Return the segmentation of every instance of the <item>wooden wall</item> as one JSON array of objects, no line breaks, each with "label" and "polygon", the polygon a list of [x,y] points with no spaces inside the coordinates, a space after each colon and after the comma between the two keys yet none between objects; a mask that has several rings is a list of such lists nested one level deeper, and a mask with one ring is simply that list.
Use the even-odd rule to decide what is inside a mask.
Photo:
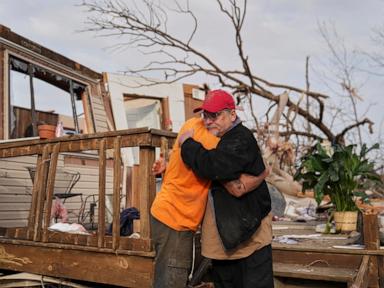
[{"label": "wooden wall", "polygon": [[185,120],[187,120],[194,117],[200,117],[200,114],[196,113],[193,113],[193,109],[194,109],[201,106],[203,102],[203,101],[198,99],[194,99],[192,96],[192,89],[196,89],[200,88],[196,85],[185,84],[183,85],[184,93],[184,98],[185,116]]}]

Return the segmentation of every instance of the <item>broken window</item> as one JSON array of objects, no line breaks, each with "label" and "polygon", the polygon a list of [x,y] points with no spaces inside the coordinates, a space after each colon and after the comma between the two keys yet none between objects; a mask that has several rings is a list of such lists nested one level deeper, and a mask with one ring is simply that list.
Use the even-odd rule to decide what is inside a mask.
[{"label": "broken window", "polygon": [[58,74],[47,69],[12,56],[9,59],[10,83],[9,130],[11,139],[27,137],[37,136],[37,126],[40,124],[46,124],[57,125],[58,122],[62,122],[64,127],[64,132],[68,134],[81,133],[85,124],[83,104],[82,99],[86,86],[67,77]]}]

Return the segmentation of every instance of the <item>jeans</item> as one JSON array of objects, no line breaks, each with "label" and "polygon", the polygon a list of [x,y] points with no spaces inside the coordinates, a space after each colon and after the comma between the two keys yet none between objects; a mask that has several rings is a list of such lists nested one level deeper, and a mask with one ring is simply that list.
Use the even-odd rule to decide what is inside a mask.
[{"label": "jeans", "polygon": [[152,231],[152,237],[154,244],[156,254],[155,259],[155,271],[153,288],[185,288],[187,284],[189,271],[190,272],[192,260],[192,249],[194,232],[190,231],[177,231],[169,227],[152,217],[151,219]]}]

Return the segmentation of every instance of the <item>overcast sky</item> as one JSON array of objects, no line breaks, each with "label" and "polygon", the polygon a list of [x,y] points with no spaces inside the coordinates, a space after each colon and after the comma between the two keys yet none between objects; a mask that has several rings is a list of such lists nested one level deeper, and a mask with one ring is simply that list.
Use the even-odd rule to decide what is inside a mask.
[{"label": "overcast sky", "polygon": [[[313,68],[322,72],[322,65],[327,63],[329,56],[326,46],[319,33],[318,23],[332,23],[348,48],[352,51],[372,51],[377,49],[371,39],[372,29],[382,26],[384,31],[384,0],[250,0],[244,33],[245,46],[256,74],[270,81],[305,88],[305,56],[310,55]],[[10,28],[17,33],[99,72],[105,71],[110,72],[122,71],[129,67],[139,67],[144,57],[132,50],[127,50],[118,52],[107,49],[114,41],[109,38],[101,38],[89,33],[80,33],[79,30],[84,29],[87,15],[82,7],[75,6],[82,1],[72,0],[0,0],[0,23]],[[230,66],[237,64],[236,56],[227,37],[233,37],[221,16],[217,12],[216,0],[192,0],[200,18],[200,29],[196,39],[197,43],[206,53],[214,55],[215,59]],[[382,92],[384,85],[384,76],[378,77],[361,73],[356,76],[357,87],[364,101],[359,103],[359,114],[364,114],[369,107],[370,111],[367,116],[375,120],[375,138],[383,126],[384,96]],[[320,92],[328,94],[332,93],[315,72],[311,72],[311,88]],[[183,29],[187,23],[178,23],[177,27]],[[203,82],[207,79],[196,79]]]}]

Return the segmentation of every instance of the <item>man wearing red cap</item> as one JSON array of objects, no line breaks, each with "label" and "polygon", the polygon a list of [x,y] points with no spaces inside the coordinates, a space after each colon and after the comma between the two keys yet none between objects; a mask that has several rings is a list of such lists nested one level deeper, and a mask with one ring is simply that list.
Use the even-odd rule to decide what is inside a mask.
[{"label": "man wearing red cap", "polygon": [[[160,190],[157,194],[151,208],[152,220],[152,237],[156,251],[154,283],[155,288],[169,287],[176,288],[186,286],[188,274],[191,268],[192,256],[192,243],[193,235],[202,221],[207,201],[208,193],[211,181],[207,179],[202,179],[195,175],[184,163],[181,158],[181,150],[177,140],[173,148]],[[208,149],[215,148],[220,139],[213,135],[218,133],[216,129],[206,129],[203,119],[194,118],[187,121],[180,130],[179,136],[190,129],[194,129],[194,138],[202,143]],[[240,180],[224,184],[230,192],[237,197],[257,187],[267,175],[267,171],[258,177],[241,175]],[[153,171],[156,174],[163,171],[165,167],[160,167],[161,161],[154,164]]]},{"label": "man wearing red cap", "polygon": [[181,145],[181,155],[183,160],[200,178],[213,180],[202,226],[202,255],[212,259],[213,277],[215,288],[225,288],[229,287],[244,288],[268,288],[273,287],[272,256],[271,243],[272,239],[271,218],[271,201],[267,185],[264,180],[257,188],[238,198],[234,197],[227,192],[222,182],[237,179],[241,173],[260,175],[265,169],[260,151],[255,138],[250,130],[243,126],[235,111],[235,105],[232,95],[222,90],[215,90],[209,92],[202,106],[196,109],[195,112],[202,111],[205,126],[221,138],[216,148],[212,149],[204,147],[194,136],[194,131],[190,130],[185,132],[179,136],[178,140]]}]

